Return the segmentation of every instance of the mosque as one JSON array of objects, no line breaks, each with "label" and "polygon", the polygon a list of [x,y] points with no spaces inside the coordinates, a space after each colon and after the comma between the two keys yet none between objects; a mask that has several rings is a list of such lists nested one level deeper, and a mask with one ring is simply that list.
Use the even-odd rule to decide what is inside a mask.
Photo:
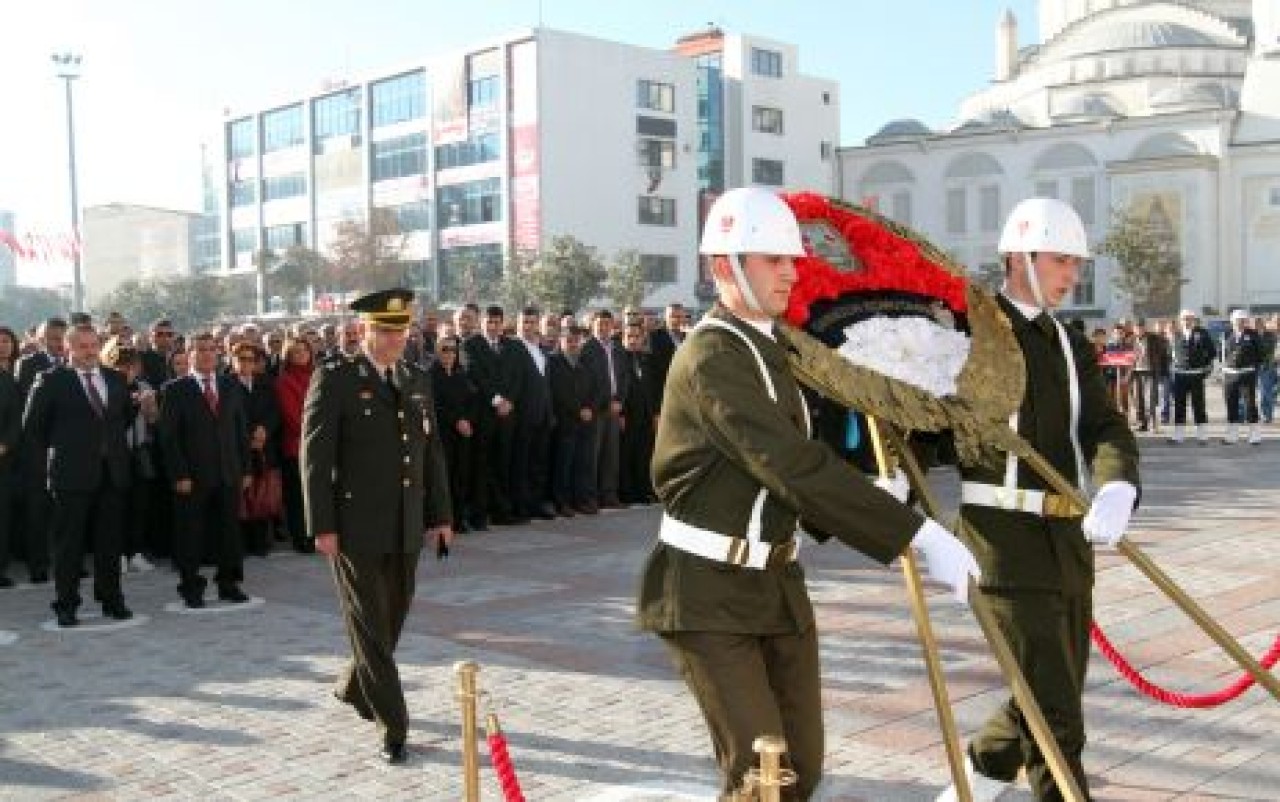
[{"label": "mosque", "polygon": [[[996,24],[994,74],[991,83],[963,100],[956,123],[937,131],[911,118],[890,121],[861,145],[840,149],[836,183],[841,197],[870,205],[919,230],[981,277],[992,279],[999,273],[996,245],[1005,214],[1025,196],[1056,197],[1071,203],[1083,217],[1094,243],[1104,240],[1117,210],[1141,214],[1159,235],[1172,237],[1182,257],[1183,283],[1179,295],[1151,311],[1159,315],[1190,307],[1213,319],[1241,306],[1256,312],[1280,310],[1280,0],[1039,0],[1037,44],[1019,48],[1018,22],[1009,11]],[[1100,256],[1088,264],[1066,314],[1101,321],[1132,315],[1134,305],[1114,287],[1115,262]]]}]

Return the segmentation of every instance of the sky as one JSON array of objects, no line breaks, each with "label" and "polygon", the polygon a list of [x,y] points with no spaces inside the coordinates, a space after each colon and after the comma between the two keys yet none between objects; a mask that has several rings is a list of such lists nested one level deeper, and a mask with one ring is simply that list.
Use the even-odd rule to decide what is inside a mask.
[{"label": "sky", "polygon": [[679,36],[715,24],[726,30],[766,36],[798,45],[802,73],[838,80],[841,86],[841,144],[858,144],[890,119],[913,116],[936,128],[954,121],[961,99],[990,82],[994,70],[996,22],[1007,7],[1017,15],[1023,45],[1036,37],[1035,0],[617,0],[110,0],[11,0],[0,60],[0,85],[7,107],[0,129],[0,209],[16,212],[18,232],[62,233],[68,229],[69,200],[64,86],[50,61],[52,53],[75,52],[82,56],[82,75],[73,83],[80,206],[119,202],[195,210],[200,206],[202,143],[216,142],[225,109],[251,109],[261,102],[311,90],[327,79],[358,76],[536,24],[650,47],[669,48]]}]

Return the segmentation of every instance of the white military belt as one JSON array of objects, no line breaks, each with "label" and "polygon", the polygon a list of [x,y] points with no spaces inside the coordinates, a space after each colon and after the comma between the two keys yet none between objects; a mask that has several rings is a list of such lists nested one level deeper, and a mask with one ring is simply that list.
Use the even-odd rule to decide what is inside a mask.
[{"label": "white military belt", "polygon": [[961,504],[994,508],[1029,513],[1046,517],[1079,517],[1084,514],[1068,497],[1040,490],[1019,488],[1008,489],[1005,486],[966,481],[961,484]]},{"label": "white military belt", "polygon": [[1174,373],[1181,374],[1195,375],[1206,374],[1211,368],[1206,367],[1204,368],[1174,368]]},{"label": "white military belt", "polygon": [[708,560],[760,570],[770,566],[794,561],[797,556],[800,542],[798,537],[779,544],[748,540],[744,537],[732,537],[686,523],[664,514],[660,525],[659,540],[667,545]]},{"label": "white military belt", "polygon": [[1240,368],[1224,367],[1222,372],[1232,374],[1243,374],[1255,372],[1256,367],[1246,367]]}]

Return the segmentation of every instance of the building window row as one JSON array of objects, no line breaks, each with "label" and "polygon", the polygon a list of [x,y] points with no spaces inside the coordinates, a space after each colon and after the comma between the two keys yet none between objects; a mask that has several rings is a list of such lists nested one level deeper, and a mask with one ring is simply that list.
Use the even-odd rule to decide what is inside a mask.
[{"label": "building window row", "polygon": [[468,166],[496,161],[500,156],[500,137],[495,131],[481,134],[474,134],[466,141],[437,146],[435,150],[437,170]]},{"label": "building window row", "polygon": [[442,225],[451,227],[498,221],[502,219],[501,208],[501,187],[499,178],[490,178],[440,188],[438,204],[442,218]]},{"label": "building window row", "polygon": [[676,165],[676,142],[672,139],[664,139],[648,137],[640,137],[638,141],[638,162],[640,166],[650,168],[674,169]]},{"label": "building window row", "polygon": [[677,122],[672,119],[641,115],[636,117],[636,131],[638,135],[656,137],[675,138],[677,134]]},{"label": "building window row", "polygon": [[237,254],[246,253],[251,253],[257,249],[257,231],[254,229],[238,229],[232,231],[232,251]]},{"label": "building window row", "polygon": [[676,199],[651,196],[638,196],[638,222],[643,225],[670,226],[676,226]]},{"label": "building window row", "polygon": [[1097,186],[1095,177],[1090,175],[1082,175],[1063,179],[1040,179],[1035,182],[1035,195],[1039,197],[1062,199],[1070,203],[1077,212],[1086,226],[1096,224],[1097,212]]},{"label": "building window row", "polygon": [[230,159],[241,159],[253,156],[256,152],[256,131],[254,119],[250,117],[234,121],[228,125],[228,139],[227,148]]},{"label": "building window row", "polygon": [[228,189],[229,200],[232,207],[240,207],[253,205],[257,200],[257,180],[250,180],[232,181]]},{"label": "building window row", "polygon": [[783,125],[783,110],[775,108],[762,106],[752,106],[752,126],[754,131],[762,133],[780,135],[784,134]]},{"label": "building window row", "polygon": [[427,146],[425,133],[417,133],[373,143],[371,148],[372,160],[372,180],[376,181],[425,174],[427,170]]},{"label": "building window row", "polygon": [[426,114],[426,76],[424,71],[420,70],[376,82],[371,85],[371,121],[374,128],[411,120],[422,119]]},{"label": "building window row", "polygon": [[674,84],[641,79],[637,84],[637,104],[639,108],[652,110],[667,113],[674,113]]},{"label": "building window row", "polygon": [[499,75],[488,75],[471,79],[468,83],[468,107],[473,110],[490,107],[498,105],[499,99]]},{"label": "building window row", "polygon": [[319,98],[312,104],[313,128],[313,139],[318,143],[331,137],[344,136],[357,136],[361,129],[361,98],[359,89],[351,89]]},{"label": "building window row", "polygon": [[784,162],[772,159],[753,158],[752,163],[752,182],[756,184],[782,187],[785,183],[785,171]]},{"label": "building window row", "polygon": [[654,284],[675,284],[678,277],[678,261],[676,256],[669,255],[642,254],[639,258],[642,279],[645,283]]},{"label": "building window row", "polygon": [[304,140],[304,119],[303,106],[298,104],[263,114],[263,154],[303,144]]},{"label": "building window row", "polygon": [[391,215],[395,223],[395,232],[406,233],[431,230],[431,204],[429,200],[420,200],[390,207],[385,207],[385,213]]},{"label": "building window row", "polygon": [[267,227],[264,232],[264,244],[266,248],[276,251],[282,251],[294,246],[309,245],[308,226],[305,222],[287,224]]},{"label": "building window row", "polygon": [[307,182],[306,175],[302,173],[294,173],[286,175],[270,177],[263,179],[263,202],[303,196],[307,194]]},{"label": "building window row", "polygon": [[758,76],[780,78],[782,74],[782,54],[778,51],[754,47],[751,50],[751,70],[753,74]]}]

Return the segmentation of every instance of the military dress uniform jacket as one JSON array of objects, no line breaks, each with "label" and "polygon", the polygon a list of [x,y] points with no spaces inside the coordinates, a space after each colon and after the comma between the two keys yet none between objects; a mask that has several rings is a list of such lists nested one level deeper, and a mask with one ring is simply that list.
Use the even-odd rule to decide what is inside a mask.
[{"label": "military dress uniform jacket", "polygon": [[[986,589],[1015,590],[1047,590],[1086,594],[1093,586],[1093,549],[1080,528],[1084,511],[1073,517],[1043,517],[1033,513],[964,504],[960,512],[978,536],[971,545],[982,572],[981,586]],[[1027,383],[1017,422],[1018,432],[1068,480],[1080,487],[1074,450],[1070,438],[1070,395],[1066,364],[1056,326],[1047,331],[1026,318],[1001,295],[1000,304],[1011,324],[1024,358]],[[1094,488],[1113,480],[1125,480],[1139,488],[1137,444],[1133,434],[1108,393],[1091,344],[1070,326],[1066,326],[1075,364],[1080,396],[1078,439]],[[1006,461],[993,464],[961,467],[962,480],[993,485],[1005,484]],[[1047,486],[1024,461],[1018,461],[1017,487],[1044,491]]]},{"label": "military dress uniform jacket", "polygon": [[1207,372],[1216,357],[1216,349],[1211,335],[1204,327],[1194,326],[1188,336],[1179,328],[1172,334],[1171,341],[1172,362],[1174,371]]},{"label": "military dress uniform jacket", "polygon": [[1224,336],[1223,351],[1223,368],[1236,371],[1255,370],[1263,366],[1263,351],[1261,339],[1256,331],[1248,328],[1241,332],[1230,331]]},{"label": "military dress uniform jacket", "polygon": [[[716,328],[699,329],[677,350],[669,370],[653,461],[653,483],[667,514],[679,521],[724,535],[744,536],[755,499],[763,485],[769,491],[762,510],[761,540],[781,544],[794,536],[798,522],[820,539],[834,537],[885,564],[902,552],[924,519],[869,482],[826,445],[807,437],[803,402],[783,346],[718,306],[710,314],[742,330],[760,352],[777,392],[777,403],[770,399],[754,355],[738,335]],[[649,556],[642,572],[637,621],[643,629],[656,632],[716,632],[769,635],[803,632],[814,623],[800,562],[787,562],[760,570],[704,559],[658,541]]]},{"label": "military dress uniform jacket", "polygon": [[399,360],[393,369],[394,388],[389,387],[365,355],[329,362],[313,373],[304,405],[300,460],[307,527],[312,536],[336,531],[342,552],[366,554],[412,553],[421,550],[426,529],[452,522],[447,473],[427,372]]}]

